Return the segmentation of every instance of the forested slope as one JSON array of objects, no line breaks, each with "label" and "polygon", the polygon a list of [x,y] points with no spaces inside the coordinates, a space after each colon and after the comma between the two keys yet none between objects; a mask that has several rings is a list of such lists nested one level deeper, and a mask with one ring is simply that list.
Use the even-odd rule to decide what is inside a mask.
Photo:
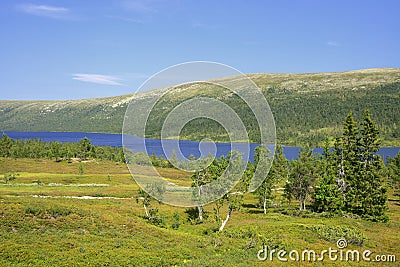
[{"label": "forested slope", "polygon": [[[248,75],[262,90],[269,103],[275,118],[278,142],[288,145],[299,145],[307,143],[317,146],[328,134],[333,136],[341,131],[341,123],[348,112],[353,111],[355,118],[360,118],[365,109],[369,109],[378,125],[385,145],[400,145],[400,131],[399,127],[400,103],[400,69],[369,69],[337,73],[285,74],[252,74]],[[200,83],[196,84],[178,86],[168,89],[157,89],[139,94],[97,99],[58,101],[0,101],[0,131],[79,131],[120,133],[125,111],[130,99],[136,105],[146,105],[146,100],[156,95],[160,95],[168,90],[153,109],[147,130],[147,137],[158,138],[163,119],[178,103],[196,96],[210,96],[226,103],[238,113],[248,130],[252,141],[258,142],[258,126],[252,113],[241,99],[227,91],[218,87]],[[198,119],[191,122],[183,129],[181,138],[200,139],[206,137],[212,137],[219,141],[228,140],[225,131],[212,120]]]}]

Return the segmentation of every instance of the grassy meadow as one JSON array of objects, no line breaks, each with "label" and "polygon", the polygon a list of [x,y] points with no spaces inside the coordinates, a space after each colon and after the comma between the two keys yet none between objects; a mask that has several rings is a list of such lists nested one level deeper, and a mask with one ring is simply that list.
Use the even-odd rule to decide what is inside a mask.
[{"label": "grassy meadow", "polygon": [[[78,168],[80,163],[57,162],[50,160],[0,158],[0,180],[5,173],[17,173],[16,179],[6,184],[0,182],[0,266],[288,266],[398,266],[396,262],[379,263],[362,261],[358,262],[330,261],[327,256],[323,262],[294,261],[280,262],[275,256],[273,260],[259,261],[256,256],[263,243],[277,249],[296,250],[312,249],[319,252],[330,247],[337,249],[336,240],[344,236],[350,245],[345,249],[369,250],[373,251],[371,258],[376,254],[400,256],[400,198],[390,190],[388,204],[390,221],[386,223],[376,223],[355,218],[339,217],[297,211],[298,203],[291,203],[292,209],[288,209],[286,203],[277,204],[265,214],[256,206],[257,200],[255,195],[246,193],[244,207],[239,211],[234,211],[223,232],[218,232],[219,223],[214,214],[215,203],[205,206],[205,219],[201,223],[191,218],[192,209],[169,206],[152,201],[152,207],[158,209],[159,222],[155,223],[146,219],[142,205],[136,201],[138,189],[125,164],[108,161],[92,161],[83,163],[83,175],[79,175]],[[174,183],[189,186],[191,182],[187,173],[174,169],[162,168],[160,173]],[[221,208],[221,217],[225,217],[226,207]],[[279,203],[281,197],[279,193],[274,202]]]}]

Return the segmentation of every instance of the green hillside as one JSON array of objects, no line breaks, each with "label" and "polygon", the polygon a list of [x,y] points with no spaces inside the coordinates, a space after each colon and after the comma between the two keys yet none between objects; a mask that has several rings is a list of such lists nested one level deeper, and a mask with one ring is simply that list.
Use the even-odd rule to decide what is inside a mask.
[{"label": "green hillside", "polygon": [[[278,142],[288,145],[299,145],[307,143],[318,146],[327,134],[334,135],[340,132],[341,123],[348,112],[352,111],[356,118],[360,118],[365,109],[369,109],[380,128],[384,145],[400,145],[400,69],[371,69],[334,73],[286,74],[252,74],[248,75],[262,90],[269,103],[275,118]],[[135,95],[128,95],[108,98],[62,101],[0,101],[0,130],[7,131],[70,131],[109,132],[116,133],[121,132],[124,114],[130,99],[135,106],[146,105],[146,98],[163,93],[165,89],[157,89]],[[172,109],[183,100],[199,96],[211,96],[225,102],[238,113],[248,130],[252,142],[258,142],[258,129],[254,116],[244,102],[236,96],[220,88],[199,83],[174,87],[164,95],[153,109],[146,133],[148,137],[157,138],[160,134],[161,123]],[[196,139],[211,137],[219,141],[227,140],[226,132],[215,122],[204,119],[198,119],[191,122],[183,129],[181,138]]]}]

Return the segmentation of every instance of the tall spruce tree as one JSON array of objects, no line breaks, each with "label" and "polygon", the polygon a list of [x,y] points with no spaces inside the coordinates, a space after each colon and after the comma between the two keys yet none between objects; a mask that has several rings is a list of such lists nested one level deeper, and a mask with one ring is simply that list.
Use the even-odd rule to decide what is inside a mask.
[{"label": "tall spruce tree", "polygon": [[355,120],[351,112],[347,116],[343,126],[343,135],[339,138],[336,139],[335,150],[336,153],[338,182],[341,186],[341,190],[343,194],[345,205],[345,210],[348,211],[353,212],[355,207],[359,206],[361,199],[357,188],[359,187],[358,168],[360,160],[359,153],[359,146],[360,144],[358,124]]},{"label": "tall spruce tree", "polygon": [[395,192],[395,194],[400,195],[398,191],[400,188],[400,152],[393,158],[388,157],[387,162],[387,169],[389,181],[389,184],[394,188]]},{"label": "tall spruce tree", "polygon": [[387,221],[387,216],[385,215],[386,207],[386,189],[383,185],[383,160],[375,153],[380,149],[379,132],[368,111],[366,110],[360,130],[358,125],[351,113],[349,113],[344,124],[343,134],[341,138],[338,138],[335,146],[338,181],[342,185],[341,188],[343,193],[345,206],[345,211],[353,213],[374,221]]},{"label": "tall spruce tree", "polygon": [[85,137],[79,141],[80,149],[80,153],[79,155],[81,160],[85,160],[89,157],[91,152],[92,152],[93,148],[93,146],[90,141],[87,137]]},{"label": "tall spruce tree", "polygon": [[384,214],[387,209],[386,203],[387,199],[387,190],[383,182],[383,174],[384,166],[383,161],[377,153],[380,148],[379,132],[374,121],[372,119],[368,109],[364,114],[361,131],[360,153],[361,157],[361,163],[359,167],[358,180],[360,185],[364,185],[360,188],[360,195],[362,196],[361,209],[362,216],[375,221],[387,221],[388,217]]},{"label": "tall spruce tree", "polygon": [[9,157],[11,154],[11,147],[13,146],[14,140],[9,137],[4,133],[3,133],[1,138],[0,139],[0,156],[3,157]]},{"label": "tall spruce tree", "polygon": [[343,197],[341,189],[342,188],[341,183],[337,180],[336,166],[334,158],[334,154],[329,149],[329,140],[327,139],[325,140],[323,154],[317,162],[317,166],[318,180],[315,187],[313,194],[313,207],[315,211],[320,212],[337,212],[343,209]]}]

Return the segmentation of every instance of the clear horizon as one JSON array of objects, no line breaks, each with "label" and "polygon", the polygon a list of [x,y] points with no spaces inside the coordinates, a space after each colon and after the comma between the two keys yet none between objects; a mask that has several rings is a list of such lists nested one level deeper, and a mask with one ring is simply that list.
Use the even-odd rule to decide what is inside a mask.
[{"label": "clear horizon", "polygon": [[234,1],[152,1],[140,0],[90,1],[66,0],[54,1],[50,0],[16,1],[5,0],[0,3],[0,33],[3,39],[0,51],[0,68],[2,81],[0,100],[57,100],[95,98],[131,94],[149,77],[167,67],[189,61],[212,61],[229,65],[246,74],[257,73],[296,73],[339,72],[371,68],[400,68],[400,55],[398,48],[400,44],[400,19],[397,12],[400,8],[400,1],[337,1],[333,2],[319,1],[262,1],[258,2]]}]

